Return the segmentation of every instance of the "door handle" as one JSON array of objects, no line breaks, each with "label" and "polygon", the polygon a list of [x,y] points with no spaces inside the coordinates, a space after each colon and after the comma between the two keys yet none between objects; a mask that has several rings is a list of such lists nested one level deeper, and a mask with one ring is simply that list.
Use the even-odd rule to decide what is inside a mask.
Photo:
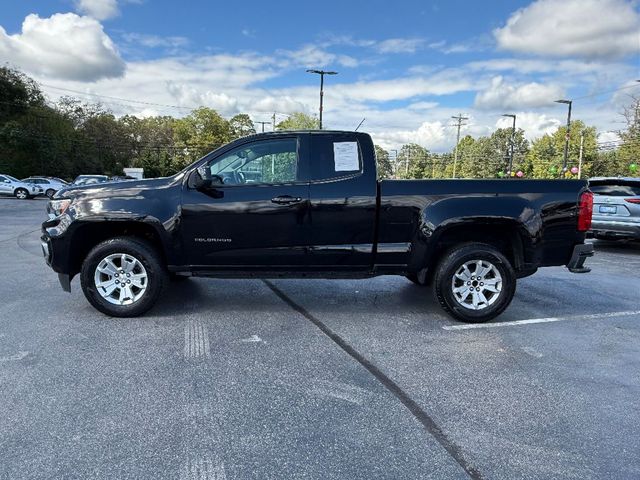
[{"label": "door handle", "polygon": [[303,202],[301,197],[295,197],[287,195],[282,195],[284,196],[279,196],[272,198],[271,202],[281,205],[285,205]]}]

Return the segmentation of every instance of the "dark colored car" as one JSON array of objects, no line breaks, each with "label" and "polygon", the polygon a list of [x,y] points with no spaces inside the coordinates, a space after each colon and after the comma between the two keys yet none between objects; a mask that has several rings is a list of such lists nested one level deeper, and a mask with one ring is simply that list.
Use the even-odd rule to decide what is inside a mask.
[{"label": "dark colored car", "polygon": [[268,133],[245,137],[217,149],[172,177],[70,188],[58,194],[49,206],[50,219],[43,224],[42,246],[47,263],[57,272],[63,288],[69,292],[71,279],[78,274],[86,298],[98,310],[112,316],[134,316],[144,313],[157,301],[167,280],[182,276],[235,277],[299,277],[364,278],[379,275],[404,275],[417,285],[432,284],[441,306],[458,319],[477,323],[493,318],[506,308],[514,296],[517,278],[533,274],[539,267],[565,265],[573,272],[587,272],[583,261],[594,252],[591,244],[584,244],[585,232],[590,228],[592,197],[584,181],[438,180],[430,181],[377,180],[374,147],[369,135],[354,132],[304,131]]},{"label": "dark colored car", "polygon": [[606,240],[629,239],[640,239],[640,178],[621,178],[611,177],[609,178],[594,178],[589,180],[589,186],[594,195],[594,204],[591,233],[596,238]]}]

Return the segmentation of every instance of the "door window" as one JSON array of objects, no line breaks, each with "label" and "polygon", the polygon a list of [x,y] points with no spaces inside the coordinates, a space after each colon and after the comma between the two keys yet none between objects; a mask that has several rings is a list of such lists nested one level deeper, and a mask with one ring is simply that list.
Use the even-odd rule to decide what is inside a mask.
[{"label": "door window", "polygon": [[206,167],[210,169],[210,174],[220,177],[224,185],[245,185],[291,183],[299,181],[297,138],[283,138],[279,139],[260,141],[243,145],[209,162]]}]

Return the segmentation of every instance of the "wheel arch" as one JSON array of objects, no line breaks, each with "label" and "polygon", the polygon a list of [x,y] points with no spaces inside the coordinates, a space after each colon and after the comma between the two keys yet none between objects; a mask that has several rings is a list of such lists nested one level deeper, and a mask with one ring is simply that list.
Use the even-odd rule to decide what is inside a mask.
[{"label": "wheel arch", "polygon": [[158,253],[162,262],[167,265],[168,250],[165,242],[157,226],[151,222],[123,220],[121,221],[85,221],[76,226],[71,237],[69,248],[69,271],[71,278],[79,273],[84,260],[92,249],[100,243],[111,238],[120,237],[128,237],[143,240],[154,248]]},{"label": "wheel arch", "polygon": [[525,275],[532,270],[532,247],[531,237],[523,225],[514,219],[478,218],[471,220],[458,219],[449,221],[437,228],[425,241],[426,247],[420,256],[415,259],[416,265],[432,271],[439,259],[444,253],[456,245],[472,243],[484,243],[492,246],[502,253],[509,261],[514,269],[520,275]]}]

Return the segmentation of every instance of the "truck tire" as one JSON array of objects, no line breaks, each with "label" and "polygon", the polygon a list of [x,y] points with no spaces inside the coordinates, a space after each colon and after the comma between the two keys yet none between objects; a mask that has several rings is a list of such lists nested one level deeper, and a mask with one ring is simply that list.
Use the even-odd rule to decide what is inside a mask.
[{"label": "truck tire", "polygon": [[17,188],[14,192],[14,196],[20,200],[24,200],[29,198],[29,192],[24,188]]},{"label": "truck tire", "polygon": [[118,237],[104,241],[92,249],[82,264],[81,273],[81,286],[87,300],[100,312],[113,317],[135,317],[147,312],[157,301],[167,283],[168,275],[155,248],[144,240],[130,237]]},{"label": "truck tire", "polygon": [[466,243],[455,247],[447,251],[437,267],[434,276],[434,293],[443,309],[457,319],[470,323],[480,323],[493,319],[505,310],[512,300],[516,289],[516,275],[512,266],[506,257],[491,245],[480,243]]}]

